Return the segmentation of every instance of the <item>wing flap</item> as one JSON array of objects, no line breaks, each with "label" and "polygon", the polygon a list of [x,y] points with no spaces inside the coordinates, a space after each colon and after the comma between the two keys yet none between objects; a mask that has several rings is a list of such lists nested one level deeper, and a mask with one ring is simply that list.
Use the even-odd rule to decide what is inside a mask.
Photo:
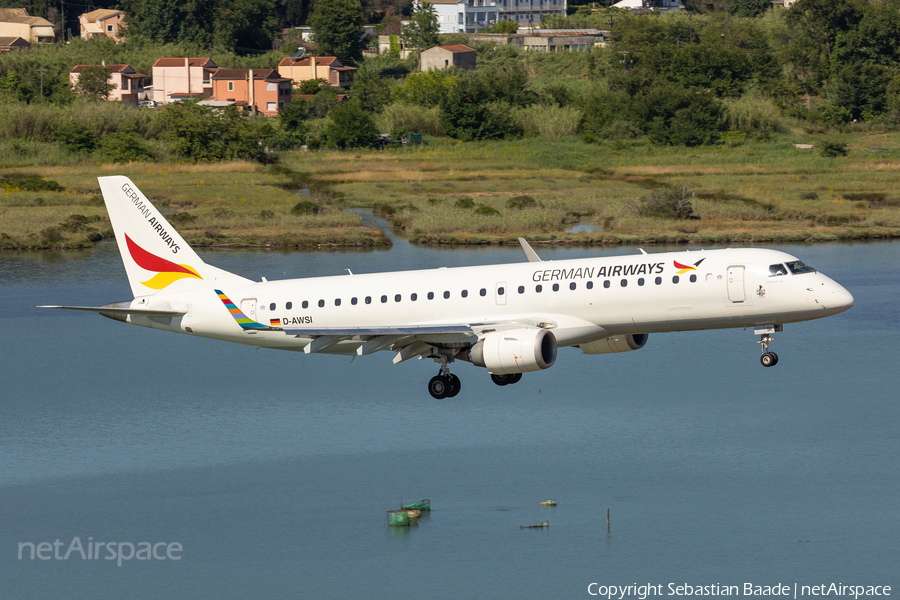
[{"label": "wing flap", "polygon": [[339,336],[343,337],[362,336],[398,336],[421,335],[450,334],[465,334],[470,335],[474,333],[472,328],[467,325],[460,325],[438,326],[430,325],[426,326],[402,326],[331,328],[291,328],[285,327],[281,328],[286,334],[299,337],[314,336]]}]

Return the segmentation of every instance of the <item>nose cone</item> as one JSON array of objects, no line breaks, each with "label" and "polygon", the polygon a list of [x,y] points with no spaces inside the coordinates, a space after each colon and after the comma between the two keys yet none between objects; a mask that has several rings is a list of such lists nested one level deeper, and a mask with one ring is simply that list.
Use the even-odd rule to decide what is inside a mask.
[{"label": "nose cone", "polygon": [[830,309],[836,314],[847,310],[854,305],[855,301],[851,293],[839,284],[833,282],[832,289],[832,296]]}]

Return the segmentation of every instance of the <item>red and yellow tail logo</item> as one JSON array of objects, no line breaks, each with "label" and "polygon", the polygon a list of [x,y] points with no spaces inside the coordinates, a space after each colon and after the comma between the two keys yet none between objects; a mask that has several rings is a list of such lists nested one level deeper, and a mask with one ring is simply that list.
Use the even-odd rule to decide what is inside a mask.
[{"label": "red and yellow tail logo", "polygon": [[166,287],[176,281],[185,278],[194,278],[203,279],[195,269],[187,265],[175,263],[155,255],[138,246],[129,236],[125,234],[127,245],[132,258],[139,267],[148,271],[154,271],[158,273],[142,284],[150,288],[158,290]]}]

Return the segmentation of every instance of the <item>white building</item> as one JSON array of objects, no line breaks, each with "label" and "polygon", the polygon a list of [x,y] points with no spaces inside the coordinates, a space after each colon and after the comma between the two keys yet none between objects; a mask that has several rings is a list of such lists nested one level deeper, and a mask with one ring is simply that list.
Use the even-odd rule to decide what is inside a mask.
[{"label": "white building", "polygon": [[654,9],[658,10],[662,12],[674,10],[682,10],[685,8],[680,0],[622,0],[612,5],[613,8],[619,8],[626,9],[632,12],[647,12]]},{"label": "white building", "polygon": [[504,0],[429,0],[436,12],[440,28],[439,33],[476,33],[487,29],[495,25],[500,20],[499,13],[499,3]]},{"label": "white building", "polygon": [[520,28],[533,27],[539,27],[542,18],[546,16],[566,16],[567,0],[497,0],[500,20],[510,20],[518,22]]}]

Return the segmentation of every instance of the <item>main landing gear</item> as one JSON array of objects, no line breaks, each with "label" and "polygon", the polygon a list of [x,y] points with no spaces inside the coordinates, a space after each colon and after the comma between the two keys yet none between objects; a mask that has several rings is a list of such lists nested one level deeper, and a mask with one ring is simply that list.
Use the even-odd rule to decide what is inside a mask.
[{"label": "main landing gear", "polygon": [[760,362],[765,367],[771,367],[777,364],[778,360],[778,355],[774,352],[768,352],[768,343],[774,341],[774,337],[771,336],[772,333],[783,331],[783,325],[774,325],[755,329],[754,333],[760,336],[759,344],[761,344],[761,353]]},{"label": "main landing gear", "polygon": [[441,361],[441,366],[438,374],[431,379],[428,384],[428,392],[436,399],[442,399],[448,397],[453,397],[457,395],[461,388],[461,382],[458,377],[450,373],[448,360],[444,357]]},{"label": "main landing gear", "polygon": [[499,386],[504,386],[517,383],[522,377],[522,373],[516,373],[514,374],[492,374],[491,378],[494,383]]}]

